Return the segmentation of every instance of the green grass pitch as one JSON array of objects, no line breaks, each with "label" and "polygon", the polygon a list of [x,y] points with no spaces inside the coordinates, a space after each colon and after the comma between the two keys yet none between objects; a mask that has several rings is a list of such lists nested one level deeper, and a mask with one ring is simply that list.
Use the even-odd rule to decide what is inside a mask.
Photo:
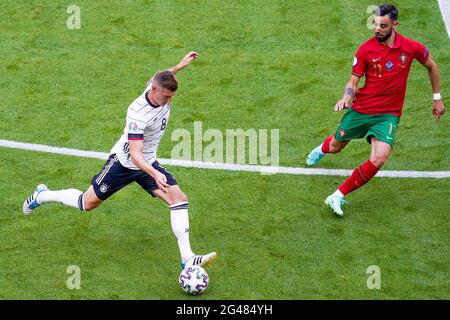
[{"label": "green grass pitch", "polygon": [[[178,75],[180,89],[175,99],[168,130],[157,155],[169,159],[174,143],[169,137],[178,127],[193,131],[193,121],[202,121],[204,128],[280,129],[280,166],[304,167],[305,155],[335,129],[342,115],[332,111],[335,102],[341,97],[357,47],[373,33],[366,28],[367,8],[374,1],[146,1],[75,1],[81,10],[81,30],[70,30],[66,27],[68,2],[52,1],[5,1],[0,8],[0,139],[107,152],[122,133],[127,105],[139,94],[148,78],[157,70],[174,66],[187,51],[197,50],[201,57]],[[323,204],[323,199],[343,181],[344,177],[278,175],[169,167],[190,200],[191,247],[198,253],[218,251],[218,261],[208,270],[211,281],[208,291],[197,299],[449,299],[450,179],[409,179],[377,178],[350,196],[344,219],[336,219]],[[99,160],[0,148],[0,299],[188,299],[177,283],[180,261],[167,207],[133,184],[115,195],[95,211],[85,213],[55,204],[45,205],[27,218],[21,212],[22,203],[38,183],[45,182],[52,190],[72,187],[85,190],[104,162]],[[383,170],[450,170],[449,114],[436,124],[431,116],[431,89],[426,70],[415,61],[411,71],[404,110],[394,152]],[[426,44],[440,68],[444,101],[450,108],[450,43],[436,2],[398,0],[401,33]],[[320,168],[352,169],[367,160],[371,147],[363,140],[352,142],[342,154],[325,158]],[[68,290],[66,269],[73,264],[81,268],[81,290]],[[381,288],[369,290],[367,268],[374,264],[381,268]]]}]

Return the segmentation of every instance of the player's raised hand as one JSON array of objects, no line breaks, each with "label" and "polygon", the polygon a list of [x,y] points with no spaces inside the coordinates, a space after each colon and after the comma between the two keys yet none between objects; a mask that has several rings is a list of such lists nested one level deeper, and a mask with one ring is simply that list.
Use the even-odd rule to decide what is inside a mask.
[{"label": "player's raised hand", "polygon": [[433,100],[432,110],[432,114],[436,121],[437,122],[439,122],[441,116],[445,114],[446,110],[446,109],[442,101],[440,100],[435,100],[434,102]]},{"label": "player's raised hand", "polygon": [[175,74],[182,69],[188,66],[193,60],[197,59],[198,55],[198,53],[194,51],[191,51],[183,57],[179,63],[175,66],[169,69],[168,70],[174,74]]},{"label": "player's raised hand", "polygon": [[198,55],[198,53],[194,51],[192,51],[185,55],[178,65],[180,69],[181,69],[189,65],[193,60],[197,59]]}]

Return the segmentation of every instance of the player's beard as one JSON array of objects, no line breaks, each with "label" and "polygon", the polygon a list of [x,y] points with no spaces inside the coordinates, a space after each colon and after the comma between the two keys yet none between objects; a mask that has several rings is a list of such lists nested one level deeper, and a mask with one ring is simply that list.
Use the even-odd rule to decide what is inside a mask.
[{"label": "player's beard", "polygon": [[379,36],[376,32],[375,35],[376,39],[380,42],[384,42],[388,40],[391,37],[392,33],[392,27],[390,31],[390,32],[384,36]]}]

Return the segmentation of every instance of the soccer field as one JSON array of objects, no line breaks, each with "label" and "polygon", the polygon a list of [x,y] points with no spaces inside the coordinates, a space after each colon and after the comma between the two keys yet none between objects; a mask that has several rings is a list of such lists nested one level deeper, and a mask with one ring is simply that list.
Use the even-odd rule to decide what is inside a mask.
[{"label": "soccer field", "polygon": [[[4,1],[0,7],[0,74],[0,139],[103,152],[108,152],[122,133],[127,107],[140,93],[153,72],[175,65],[186,52],[196,49],[201,55],[190,67],[176,75],[181,85],[173,104],[169,127],[157,153],[160,158],[169,158],[177,142],[170,138],[176,130],[186,130],[194,135],[194,122],[201,122],[204,129],[279,130],[279,166],[304,167],[307,153],[335,130],[343,114],[333,112],[334,103],[340,98],[351,71],[354,53],[360,44],[374,34],[366,26],[370,1],[100,1],[76,1],[80,11],[80,29],[68,29],[67,2],[47,1]],[[195,253],[218,252],[218,260],[208,271],[211,283],[205,294],[194,299],[449,299],[450,179],[378,178],[348,196],[344,219],[337,219],[322,201],[346,179],[338,176],[312,176],[224,171],[167,166],[189,198],[191,244]],[[1,148],[0,159],[0,299],[192,299],[180,289],[177,280],[180,270],[179,254],[166,205],[148,196],[138,185],[129,185],[92,212],[85,212],[49,203],[28,216],[22,214],[22,202],[40,182],[54,189],[76,188],[84,191],[105,162],[100,160],[13,149]],[[450,171],[449,114],[436,123],[431,116],[431,88],[426,70],[418,62],[413,63],[395,148],[383,170]],[[450,108],[450,42],[436,1],[398,1],[400,33],[426,44],[440,69],[443,101]],[[367,160],[371,147],[363,140],[354,141],[339,155],[325,157],[319,168],[352,170]],[[80,267],[82,288],[71,290],[66,286],[68,266]],[[381,288],[368,289],[369,266],[379,266]]]}]

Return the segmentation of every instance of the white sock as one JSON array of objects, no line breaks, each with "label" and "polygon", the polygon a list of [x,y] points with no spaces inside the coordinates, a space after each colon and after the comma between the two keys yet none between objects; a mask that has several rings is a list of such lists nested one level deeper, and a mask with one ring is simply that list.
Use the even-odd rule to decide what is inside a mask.
[{"label": "white sock", "polygon": [[343,198],[344,196],[344,195],[338,188],[333,194],[335,196],[339,196],[337,197]]},{"label": "white sock", "polygon": [[181,257],[182,263],[186,263],[194,254],[191,249],[189,238],[189,225],[188,206],[188,202],[179,202],[169,207],[170,209],[170,215],[172,230],[174,234],[177,239]]},{"label": "white sock", "polygon": [[84,211],[83,196],[82,198],[83,192],[76,189],[65,189],[67,190],[49,191],[41,191],[36,199],[39,204],[50,202],[58,202],[64,205],[79,209]]}]

